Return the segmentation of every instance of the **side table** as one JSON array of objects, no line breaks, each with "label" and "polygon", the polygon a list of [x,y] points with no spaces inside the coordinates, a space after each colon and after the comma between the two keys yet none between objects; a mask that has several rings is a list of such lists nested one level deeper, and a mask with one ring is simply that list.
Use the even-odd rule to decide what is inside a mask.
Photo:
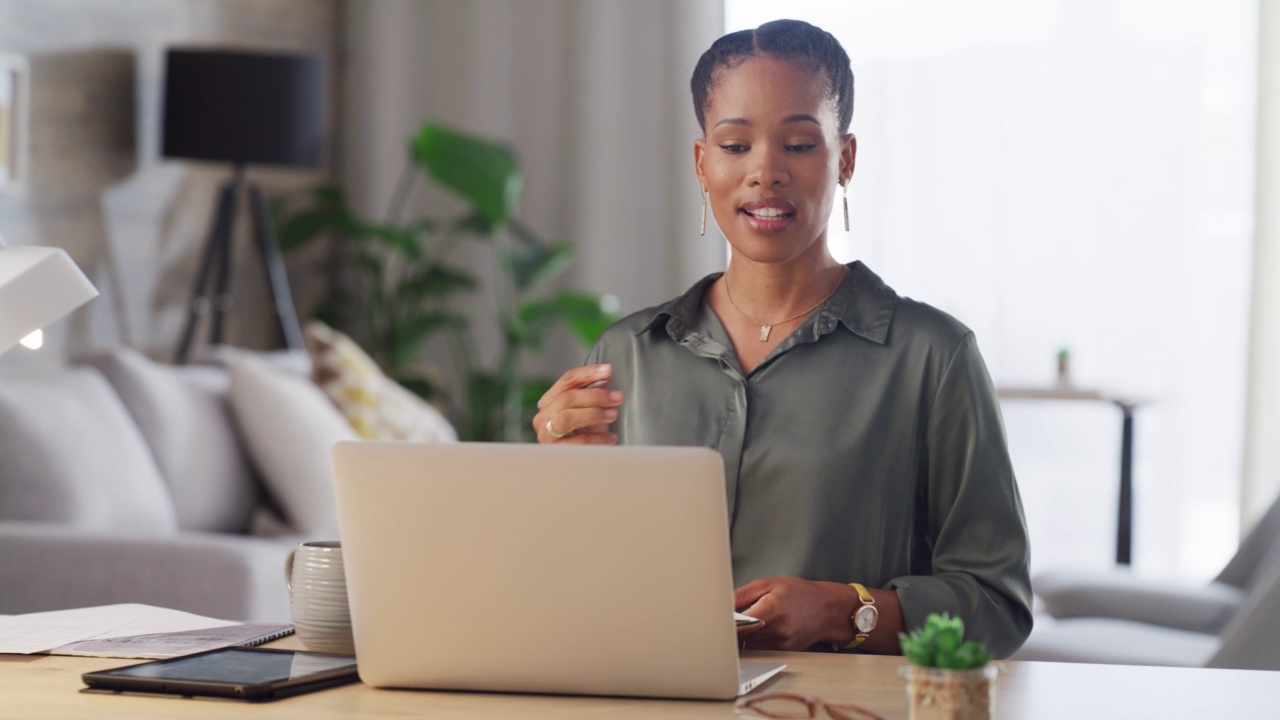
[{"label": "side table", "polygon": [[1009,387],[997,389],[997,397],[1003,400],[1066,401],[1086,401],[1110,403],[1121,410],[1123,419],[1122,428],[1119,493],[1116,542],[1116,563],[1128,566],[1131,562],[1133,511],[1133,455],[1134,415],[1136,410],[1144,401],[1094,390],[1063,386],[1043,388],[1025,388]]}]

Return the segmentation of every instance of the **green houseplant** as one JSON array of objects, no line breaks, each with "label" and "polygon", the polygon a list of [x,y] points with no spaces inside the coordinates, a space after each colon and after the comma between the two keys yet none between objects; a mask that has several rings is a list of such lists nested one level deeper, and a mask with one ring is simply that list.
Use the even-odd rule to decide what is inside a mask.
[{"label": "green houseplant", "polygon": [[965,640],[963,619],[945,614],[930,613],[925,623],[908,634],[899,634],[900,647],[909,664],[902,669],[906,678],[907,716],[910,720],[989,720],[995,716],[995,679],[997,670],[984,646],[975,640]]},{"label": "green houseplant", "polygon": [[[324,235],[337,236],[341,277],[335,280],[314,314],[350,335],[397,381],[426,398],[443,401],[462,439],[515,441],[526,437],[534,405],[552,379],[526,376],[521,367],[525,355],[542,349],[553,328],[563,326],[587,346],[617,317],[596,295],[551,286],[573,262],[574,250],[568,242],[547,242],[515,217],[524,182],[514,153],[504,146],[428,121],[412,137],[405,166],[386,216],[379,221],[361,217],[351,208],[341,187],[331,185],[314,189],[302,197],[278,198],[275,207],[281,246],[287,251],[302,248]],[[501,349],[495,361],[486,363],[478,351],[470,319],[456,308],[458,296],[477,291],[477,279],[455,261],[457,252],[465,242],[491,243],[497,265],[494,284]],[[463,200],[468,209],[452,218],[406,217],[407,200],[420,177],[426,177]],[[427,343],[435,337],[447,341],[456,377],[446,381],[419,360]]]}]

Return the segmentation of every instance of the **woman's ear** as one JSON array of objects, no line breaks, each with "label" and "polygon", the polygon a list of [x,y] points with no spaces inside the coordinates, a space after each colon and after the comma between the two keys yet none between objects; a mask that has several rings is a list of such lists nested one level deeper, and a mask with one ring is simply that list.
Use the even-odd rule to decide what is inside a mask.
[{"label": "woman's ear", "polygon": [[842,139],[841,143],[840,162],[840,176],[841,184],[847,183],[850,179],[854,171],[855,166],[857,146],[856,137],[852,134],[846,134]]},{"label": "woman's ear", "polygon": [[695,171],[699,184],[705,189],[706,184],[703,164],[706,148],[706,142],[704,138],[699,138],[694,140],[694,149]]}]

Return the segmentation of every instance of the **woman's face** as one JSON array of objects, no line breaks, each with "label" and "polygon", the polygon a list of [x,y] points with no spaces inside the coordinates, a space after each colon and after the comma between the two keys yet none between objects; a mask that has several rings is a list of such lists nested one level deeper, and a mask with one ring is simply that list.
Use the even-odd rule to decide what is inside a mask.
[{"label": "woman's face", "polygon": [[695,141],[695,160],[699,180],[707,190],[714,217],[737,255],[762,263],[782,263],[826,253],[826,231],[838,182],[852,175],[856,146],[853,135],[840,136],[835,101],[827,97],[825,76],[808,70],[803,63],[763,55],[749,58],[736,67],[719,69],[705,111],[706,136]]}]

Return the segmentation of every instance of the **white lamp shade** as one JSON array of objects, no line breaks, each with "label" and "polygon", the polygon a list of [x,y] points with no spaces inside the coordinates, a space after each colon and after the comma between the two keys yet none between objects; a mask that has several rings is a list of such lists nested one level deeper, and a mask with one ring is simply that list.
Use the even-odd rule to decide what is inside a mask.
[{"label": "white lamp shade", "polygon": [[55,321],[98,295],[97,290],[65,251],[59,248],[28,246],[4,246],[0,240],[0,354],[4,353],[29,334]]}]

